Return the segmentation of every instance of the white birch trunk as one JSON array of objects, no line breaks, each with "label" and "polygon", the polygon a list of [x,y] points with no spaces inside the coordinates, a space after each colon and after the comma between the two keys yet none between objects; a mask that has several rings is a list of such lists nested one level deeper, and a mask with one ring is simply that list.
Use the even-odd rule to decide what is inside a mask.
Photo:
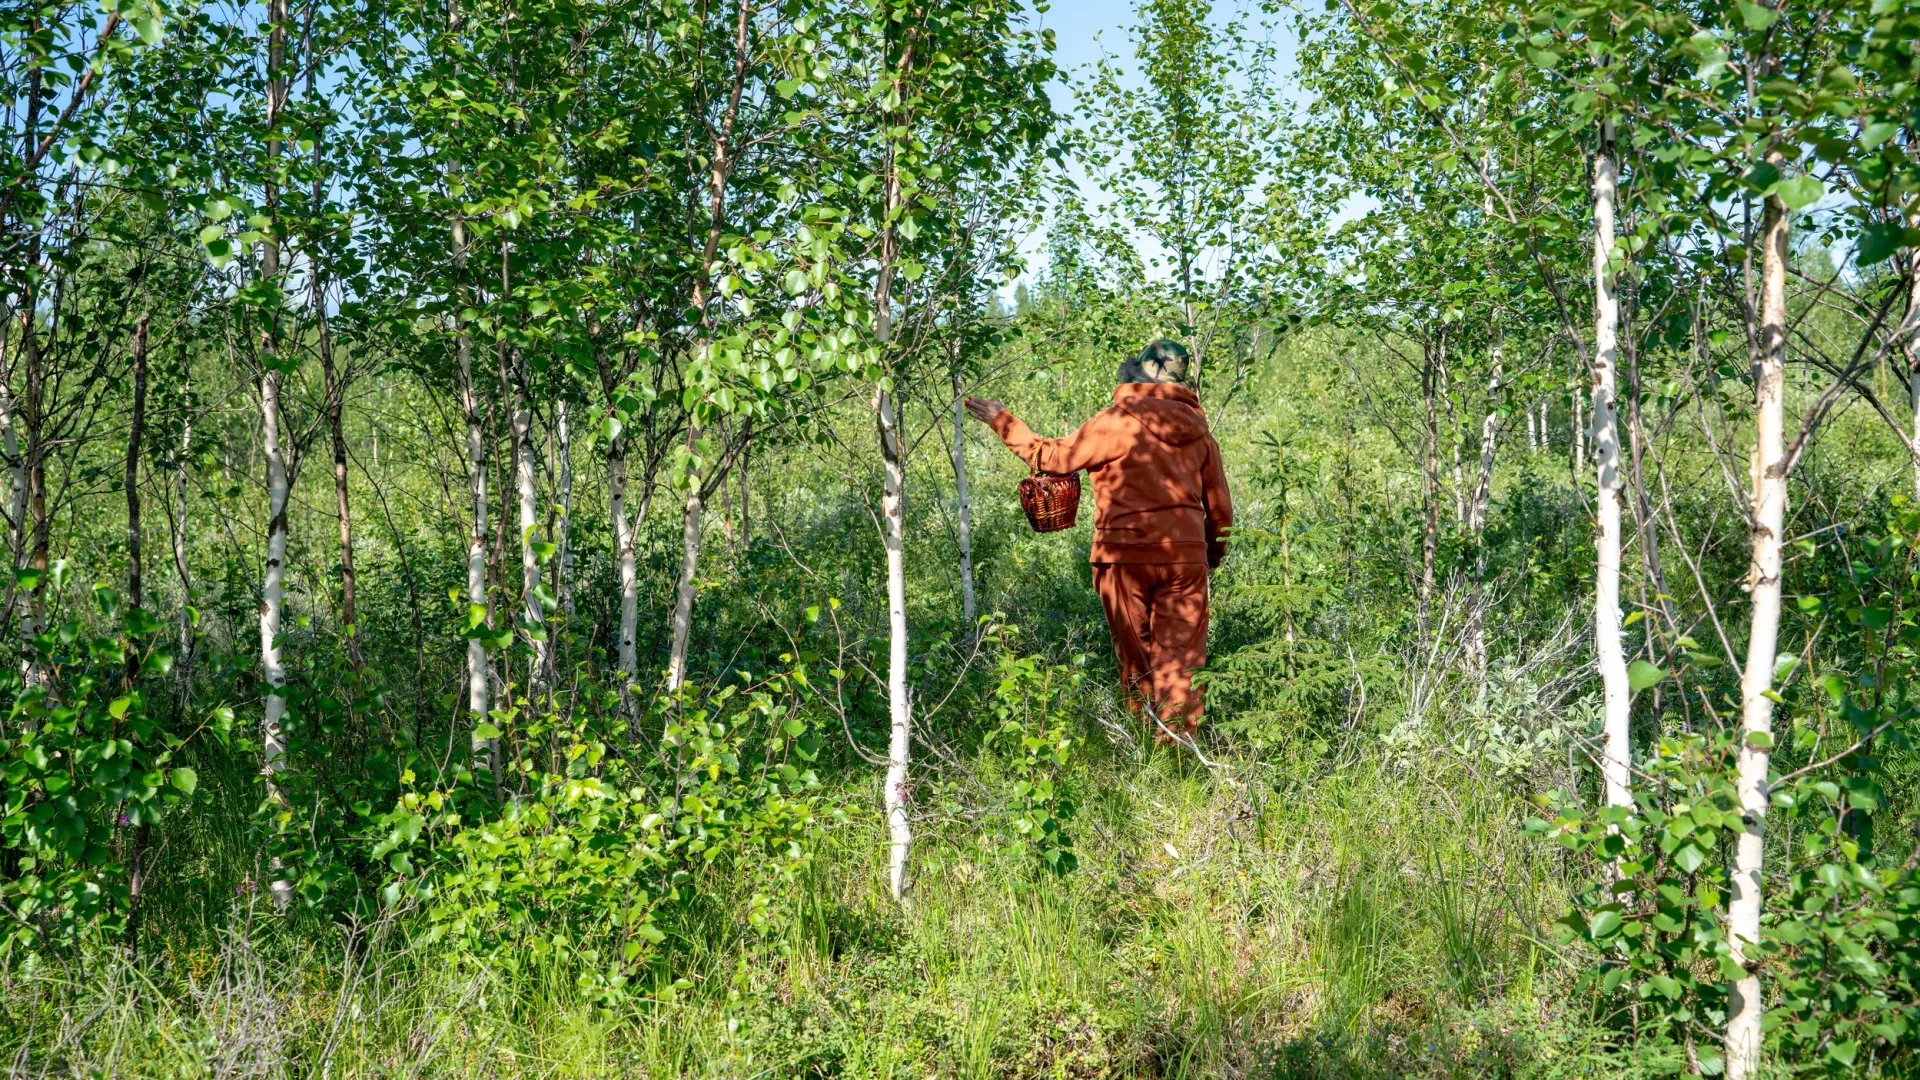
[{"label": "white birch trunk", "polygon": [[[262,671],[266,688],[262,729],[262,766],[269,798],[278,803],[281,797],[274,777],[284,768],[285,742],[281,729],[286,709],[286,673],[282,637],[285,562],[288,543],[289,480],[279,438],[280,416],[278,373],[267,367],[260,379],[261,423],[266,460],[269,507],[268,544],[259,621]],[[283,909],[291,903],[291,883],[276,876],[270,887],[276,904]]]},{"label": "white birch trunk", "polygon": [[[1910,437],[1915,446],[1920,446],[1920,247],[1909,249],[1908,258],[1909,264],[1908,271],[1909,287],[1907,320],[1909,331],[1905,344],[1912,423]],[[1908,223],[1911,228],[1920,229],[1920,196],[1916,196],[1909,207]],[[1912,469],[1916,501],[1920,499],[1920,454],[1914,454]]]},{"label": "white birch trunk", "polygon": [[1490,502],[1492,473],[1494,469],[1500,420],[1499,408],[1504,376],[1504,340],[1496,333],[1491,352],[1492,368],[1488,385],[1488,405],[1481,429],[1480,451],[1475,483],[1468,505],[1467,527],[1473,539],[1475,556],[1472,600],[1468,617],[1468,650],[1474,676],[1484,684],[1488,664],[1485,628],[1485,580],[1488,562],[1484,535]]},{"label": "white birch trunk", "polygon": [[1423,346],[1422,397],[1424,428],[1423,432],[1422,493],[1422,559],[1419,586],[1417,621],[1420,647],[1423,654],[1431,643],[1433,604],[1437,563],[1437,543],[1439,523],[1440,473],[1438,412],[1435,400],[1437,381],[1437,353],[1442,346],[1439,341],[1430,341]]},{"label": "white birch trunk", "polygon": [[[896,403],[884,382],[876,388],[874,402],[884,470],[882,510],[886,558],[889,628],[888,692],[890,712],[890,728],[883,797],[889,835],[888,867],[891,896],[897,904],[907,905],[910,860],[913,835],[907,808],[911,759],[912,714],[908,672],[908,627],[906,617],[904,575],[905,450]],[[874,291],[874,330],[881,360],[886,361],[892,335],[891,287],[899,255],[896,213],[903,204],[896,147],[889,146],[886,159],[879,269]],[[1198,360],[1196,356],[1194,378],[1198,386]],[[896,81],[894,93],[900,96],[900,84]],[[909,65],[903,55],[901,70]]]},{"label": "white birch trunk", "polygon": [[1597,550],[1594,617],[1596,657],[1603,685],[1603,770],[1607,803],[1618,806],[1631,806],[1630,690],[1622,636],[1620,589],[1622,509],[1620,444],[1615,416],[1619,312],[1614,271],[1610,264],[1615,245],[1615,208],[1618,174],[1611,122],[1603,124],[1600,148],[1594,161],[1594,240],[1595,338],[1592,396],[1594,454],[1596,471]]},{"label": "white birch trunk", "polygon": [[570,620],[574,612],[572,586],[571,509],[573,489],[573,476],[569,402],[563,396],[557,404],[556,421],[559,463],[559,505],[555,536],[558,583],[557,597],[563,616]]},{"label": "white birch trunk", "polygon": [[[278,344],[274,317],[270,317],[268,328],[263,332],[260,388],[262,445],[269,498],[268,543],[260,612],[262,675],[266,686],[262,726],[262,768],[270,801],[283,802],[274,777],[283,770],[286,747],[282,727],[286,709],[286,673],[282,638],[285,564],[288,541],[289,478],[280,443],[279,373],[274,369]],[[270,132],[275,130],[287,97],[287,84],[282,73],[288,17],[286,0],[270,0],[266,124]],[[263,280],[274,283],[281,273],[279,241],[271,236],[261,244]],[[280,876],[280,861],[275,858],[270,889],[276,906],[283,911],[291,905],[293,884]],[[270,178],[265,194],[269,218],[277,215],[278,191]],[[270,171],[281,150],[281,139],[270,137],[266,148]]]},{"label": "white birch trunk", "polygon": [[[33,306],[29,305],[20,312],[22,360],[25,364],[27,445],[22,457],[28,495],[21,509],[21,537],[22,563],[38,571],[40,578],[31,590],[21,615],[19,633],[24,642],[37,636],[43,624],[49,537],[46,497],[44,425],[41,380],[41,366]],[[24,648],[21,664],[24,686],[47,688],[48,674],[35,652]]]},{"label": "white birch trunk", "polygon": [[[683,556],[672,616],[672,638],[667,684],[669,691],[678,691],[685,683],[692,616],[697,590],[697,576],[701,550],[704,506],[702,492],[702,477],[697,471],[688,476],[689,486],[683,512]],[[697,432],[689,432],[689,444],[698,439]]]},{"label": "white birch trunk", "polygon": [[9,568],[22,566],[25,553],[25,530],[29,483],[26,459],[21,449],[17,420],[17,405],[12,390],[13,369],[11,352],[8,348],[12,318],[11,308],[0,300],[0,452],[4,457],[9,479],[7,510]]},{"label": "white birch trunk", "polygon": [[619,690],[622,710],[631,728],[639,723],[634,686],[637,670],[637,566],[635,544],[636,525],[629,521],[626,505],[629,483],[623,435],[610,440],[608,462],[610,507],[615,543],[615,555],[620,592],[620,609],[617,654]]},{"label": "white birch trunk", "polygon": [[[1784,366],[1786,351],[1786,270],[1789,235],[1789,211],[1777,195],[1766,199],[1761,241],[1760,354],[1756,359],[1756,437],[1751,462],[1752,504],[1752,560],[1748,580],[1752,601],[1748,651],[1742,676],[1742,741],[1738,751],[1738,783],[1744,826],[1736,841],[1727,927],[1734,961],[1746,970],[1730,989],[1725,1049],[1728,1080],[1748,1080],[1760,1071],[1763,1004],[1757,962],[1747,951],[1760,940],[1765,817],[1768,808],[1773,676],[1782,601],[1782,555],[1787,494],[1785,467]],[[1768,159],[1778,169],[1785,163],[1776,151]]]},{"label": "white birch trunk", "polygon": [[191,668],[193,653],[191,606],[191,581],[186,542],[188,501],[189,461],[192,433],[192,416],[189,412],[183,420],[179,457],[175,472],[175,511],[172,535],[172,552],[180,589],[180,599],[177,618],[180,655],[177,668],[182,703],[190,698],[192,683]]},{"label": "white birch trunk", "polygon": [[912,834],[907,808],[911,746],[911,706],[907,681],[908,641],[904,588],[904,467],[902,441],[893,396],[883,390],[877,393],[876,403],[884,466],[883,514],[884,518],[890,650],[888,676],[890,726],[884,800],[889,836],[889,879],[891,895],[896,902],[905,903]]},{"label": "white birch trunk", "polygon": [[1462,440],[1457,417],[1452,417],[1449,424],[1454,436],[1451,452],[1452,472],[1452,486],[1455,496],[1456,525],[1463,530],[1468,526],[1470,494],[1465,482],[1462,449]]},{"label": "white birch trunk", "polygon": [[521,550],[524,629],[532,646],[529,667],[528,700],[531,705],[545,696],[548,667],[548,644],[544,606],[539,598],[540,566],[534,547],[534,535],[538,525],[534,452],[532,441],[532,415],[527,365],[520,357],[514,406],[511,419]]},{"label": "white birch trunk", "polygon": [[[488,508],[486,449],[481,406],[473,374],[471,337],[461,320],[458,325],[455,344],[459,370],[461,400],[466,426],[466,449],[472,517],[468,540],[466,575],[469,620],[489,625],[486,559]],[[491,712],[489,669],[484,643],[475,637],[467,640],[467,684],[470,721],[475,727],[469,744],[477,766],[483,758],[490,769],[496,765],[497,740],[480,738],[477,726],[488,721]],[[456,272],[466,266],[467,240],[464,219],[457,213],[453,219],[453,243]]]},{"label": "white birch trunk", "polygon": [[969,638],[976,632],[978,615],[971,551],[970,501],[965,453],[965,417],[962,379],[956,368],[952,378],[954,392],[953,413],[954,434],[952,448],[953,467],[956,481],[957,539],[963,612]]},{"label": "white birch trunk", "polygon": [[1589,432],[1587,427],[1584,407],[1585,401],[1580,391],[1577,372],[1570,395],[1569,450],[1573,464],[1573,474],[1576,480],[1586,471],[1585,447]]}]

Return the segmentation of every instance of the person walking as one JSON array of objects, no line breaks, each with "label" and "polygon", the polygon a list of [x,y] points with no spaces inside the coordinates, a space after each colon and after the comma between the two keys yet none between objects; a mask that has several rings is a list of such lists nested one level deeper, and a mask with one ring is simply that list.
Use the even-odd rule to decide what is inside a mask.
[{"label": "person walking", "polygon": [[1066,438],[1041,438],[997,400],[966,398],[969,414],[990,426],[1014,454],[1036,471],[1060,475],[1088,471],[1097,503],[1091,557],[1094,584],[1106,614],[1129,707],[1149,706],[1157,725],[1156,740],[1165,743],[1196,732],[1205,714],[1203,688],[1194,686],[1191,675],[1206,662],[1210,572],[1224,560],[1233,511],[1220,452],[1195,392],[1184,384],[1189,354],[1179,343],[1161,338],[1119,365],[1113,402]]}]

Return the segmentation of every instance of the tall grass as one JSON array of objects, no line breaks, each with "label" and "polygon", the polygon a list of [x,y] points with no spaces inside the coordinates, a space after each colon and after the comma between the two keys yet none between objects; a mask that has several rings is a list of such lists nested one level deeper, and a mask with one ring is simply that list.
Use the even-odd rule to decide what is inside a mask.
[{"label": "tall grass", "polygon": [[957,814],[927,828],[911,910],[901,914],[887,901],[876,793],[851,780],[836,792],[846,817],[824,833],[779,934],[770,939],[744,934],[728,920],[725,891],[676,943],[675,990],[667,982],[621,1005],[594,1005],[561,966],[457,955],[425,943],[404,911],[358,927],[291,927],[251,896],[235,896],[213,932],[135,962],[104,952],[75,967],[6,970],[0,1042],[15,1075],[505,1077],[1111,1077],[1552,1075],[1605,1060],[1577,1009],[1542,1004],[1566,999],[1566,965],[1541,927],[1565,902],[1550,855],[1520,835],[1515,792],[1443,757],[1413,765],[1372,754],[1342,771],[1286,770],[1229,753],[1209,769],[1188,758],[1106,741],[1089,720],[1092,744],[1069,778],[1083,805],[1075,824],[1081,868],[1056,880],[1009,853],[990,820]]}]

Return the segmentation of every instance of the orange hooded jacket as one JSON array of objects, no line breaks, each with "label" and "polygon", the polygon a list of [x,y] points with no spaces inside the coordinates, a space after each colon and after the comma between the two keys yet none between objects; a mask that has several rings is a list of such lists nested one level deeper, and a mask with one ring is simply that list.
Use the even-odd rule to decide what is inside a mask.
[{"label": "orange hooded jacket", "polygon": [[1088,470],[1096,499],[1095,533],[1090,561],[1097,564],[1218,564],[1225,551],[1224,537],[1232,523],[1232,509],[1218,445],[1212,436],[1194,391],[1177,384],[1127,383],[1115,387],[1113,406],[1098,412],[1069,437],[1042,439],[1009,411],[992,420],[992,427],[1014,453],[1038,471],[1059,474]]}]

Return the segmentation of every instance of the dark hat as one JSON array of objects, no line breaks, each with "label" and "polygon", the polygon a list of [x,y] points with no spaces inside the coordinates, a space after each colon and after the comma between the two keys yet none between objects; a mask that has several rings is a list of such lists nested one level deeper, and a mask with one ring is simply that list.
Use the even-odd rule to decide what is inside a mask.
[{"label": "dark hat", "polygon": [[1179,383],[1185,381],[1189,358],[1188,350],[1179,342],[1162,338],[1149,343],[1136,358],[1121,362],[1116,379],[1121,383]]}]

